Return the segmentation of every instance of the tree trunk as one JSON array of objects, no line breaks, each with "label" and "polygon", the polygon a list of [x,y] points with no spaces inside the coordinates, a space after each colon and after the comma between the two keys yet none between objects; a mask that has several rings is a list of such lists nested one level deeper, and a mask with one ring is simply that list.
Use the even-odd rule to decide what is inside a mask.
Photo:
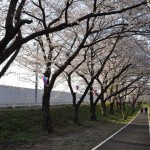
[{"label": "tree trunk", "polygon": [[124,112],[125,110],[125,102],[123,100],[122,104],[122,108]]},{"label": "tree trunk", "polygon": [[79,107],[80,106],[76,105],[74,107],[74,119],[73,120],[74,124],[79,124]]},{"label": "tree trunk", "polygon": [[76,104],[76,93],[74,92],[72,93],[73,103],[74,108]]},{"label": "tree trunk", "polygon": [[120,102],[117,100],[116,103],[116,108],[118,112],[119,110]]},{"label": "tree trunk", "polygon": [[132,109],[131,113],[134,113],[135,109],[135,106],[136,100],[137,99],[133,100],[132,105]]},{"label": "tree trunk", "polygon": [[104,100],[101,100],[102,113],[103,116],[107,116],[106,109],[106,105]]},{"label": "tree trunk", "polygon": [[122,111],[123,119],[126,120],[128,115],[127,111],[125,110],[126,111]]},{"label": "tree trunk", "polygon": [[52,131],[52,120],[50,112],[50,108],[49,104],[50,96],[51,91],[48,89],[49,88],[45,86],[44,89],[43,99],[42,103],[42,107],[43,117],[42,126],[44,131],[48,131],[48,133]]},{"label": "tree trunk", "polygon": [[114,114],[114,101],[110,103],[109,114]]},{"label": "tree trunk", "polygon": [[97,121],[96,114],[96,104],[94,102],[93,107],[91,113],[90,120],[93,121]]},{"label": "tree trunk", "polygon": [[125,102],[122,102],[122,111],[123,119],[126,120],[128,115],[128,113],[125,106]]},{"label": "tree trunk", "polygon": [[122,101],[123,100],[119,99],[119,109],[121,112],[123,108],[122,107]]},{"label": "tree trunk", "polygon": [[93,108],[93,87],[91,87],[90,90],[90,111],[92,114]]}]

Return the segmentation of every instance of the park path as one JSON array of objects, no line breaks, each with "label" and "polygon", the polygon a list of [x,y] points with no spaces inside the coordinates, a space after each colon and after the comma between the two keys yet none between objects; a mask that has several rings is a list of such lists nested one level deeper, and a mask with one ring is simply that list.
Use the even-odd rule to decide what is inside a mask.
[{"label": "park path", "polygon": [[122,130],[113,136],[108,139],[110,140],[106,140],[106,142],[100,144],[91,150],[150,150],[150,143],[149,122],[148,115],[144,114],[138,114],[136,118],[128,125]]}]

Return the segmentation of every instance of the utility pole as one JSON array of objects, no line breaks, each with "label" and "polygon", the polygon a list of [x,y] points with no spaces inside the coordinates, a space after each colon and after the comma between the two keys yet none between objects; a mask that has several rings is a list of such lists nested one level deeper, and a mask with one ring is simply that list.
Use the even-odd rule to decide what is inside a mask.
[{"label": "utility pole", "polygon": [[38,43],[37,45],[36,49],[37,47],[36,56],[36,62],[35,75],[35,103],[37,103],[37,99],[38,85],[38,65],[37,61],[38,57]]},{"label": "utility pole", "polygon": [[37,101],[37,97],[38,85],[38,73],[36,71],[36,76],[35,89],[35,104]]}]

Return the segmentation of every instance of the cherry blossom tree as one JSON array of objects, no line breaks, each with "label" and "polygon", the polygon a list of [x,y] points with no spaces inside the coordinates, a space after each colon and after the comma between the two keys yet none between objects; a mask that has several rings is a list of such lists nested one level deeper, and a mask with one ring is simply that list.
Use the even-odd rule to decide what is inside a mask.
[{"label": "cherry blossom tree", "polygon": [[[148,36],[148,26],[147,17],[145,10],[147,11],[147,1],[125,1],[127,0],[119,1],[120,0],[114,1],[103,0],[83,1],[69,0],[59,1],[61,0],[53,1],[48,1],[34,0],[30,1],[26,0],[12,0],[3,7],[5,4],[3,3],[1,11],[4,15],[1,21],[3,25],[0,28],[2,35],[0,42],[0,64],[6,63],[0,73],[0,77],[4,75],[4,74],[25,44],[30,44],[35,40],[38,42],[41,48],[42,52],[43,61],[45,65],[44,76],[45,80],[42,106],[43,114],[43,130],[50,132],[52,129],[52,119],[49,106],[50,102],[50,95],[56,80],[60,75],[73,61],[79,54],[83,50],[107,39],[118,38],[118,36],[136,36],[134,35]],[[75,109],[75,118],[78,122],[78,109],[90,87],[91,87],[96,77],[103,71],[103,66],[91,79],[84,93],[78,102]],[[94,35],[98,32],[98,36],[91,41],[90,39],[90,35]],[[126,27],[122,35],[122,27]],[[103,63],[105,67],[105,60]],[[114,46],[117,45],[113,43]]]}]

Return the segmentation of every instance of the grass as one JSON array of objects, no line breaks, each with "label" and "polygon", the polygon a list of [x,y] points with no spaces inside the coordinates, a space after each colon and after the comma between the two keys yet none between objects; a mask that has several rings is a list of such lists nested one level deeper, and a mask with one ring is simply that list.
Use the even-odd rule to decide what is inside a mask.
[{"label": "grass", "polygon": [[[19,108],[17,109],[0,109],[0,143],[11,142],[17,143],[32,142],[36,139],[43,135],[42,129],[41,126],[42,113],[40,109],[41,108]],[[74,125],[72,121],[73,113],[73,107],[68,105],[68,106],[51,107],[51,111],[53,120],[54,130],[53,134],[57,135],[58,134],[62,134],[62,135],[67,132],[73,131],[77,131],[80,127],[81,126]],[[81,125],[86,127],[91,126],[97,123],[114,122],[112,123],[125,124],[136,114],[131,114],[133,115],[129,117],[129,120],[124,121],[121,116],[121,112],[115,112],[115,115],[108,115],[107,117],[103,117],[101,114],[100,106],[98,104],[97,109],[97,116],[98,122],[91,122],[89,119],[90,114],[88,105],[82,105],[79,110]]]},{"label": "grass", "polygon": [[41,119],[41,111],[40,113],[39,109],[17,109],[15,110],[11,109],[9,110],[1,110],[0,113],[0,141],[12,141],[17,142],[15,141],[24,142],[29,141],[35,138],[37,133],[42,129],[40,129]]}]

